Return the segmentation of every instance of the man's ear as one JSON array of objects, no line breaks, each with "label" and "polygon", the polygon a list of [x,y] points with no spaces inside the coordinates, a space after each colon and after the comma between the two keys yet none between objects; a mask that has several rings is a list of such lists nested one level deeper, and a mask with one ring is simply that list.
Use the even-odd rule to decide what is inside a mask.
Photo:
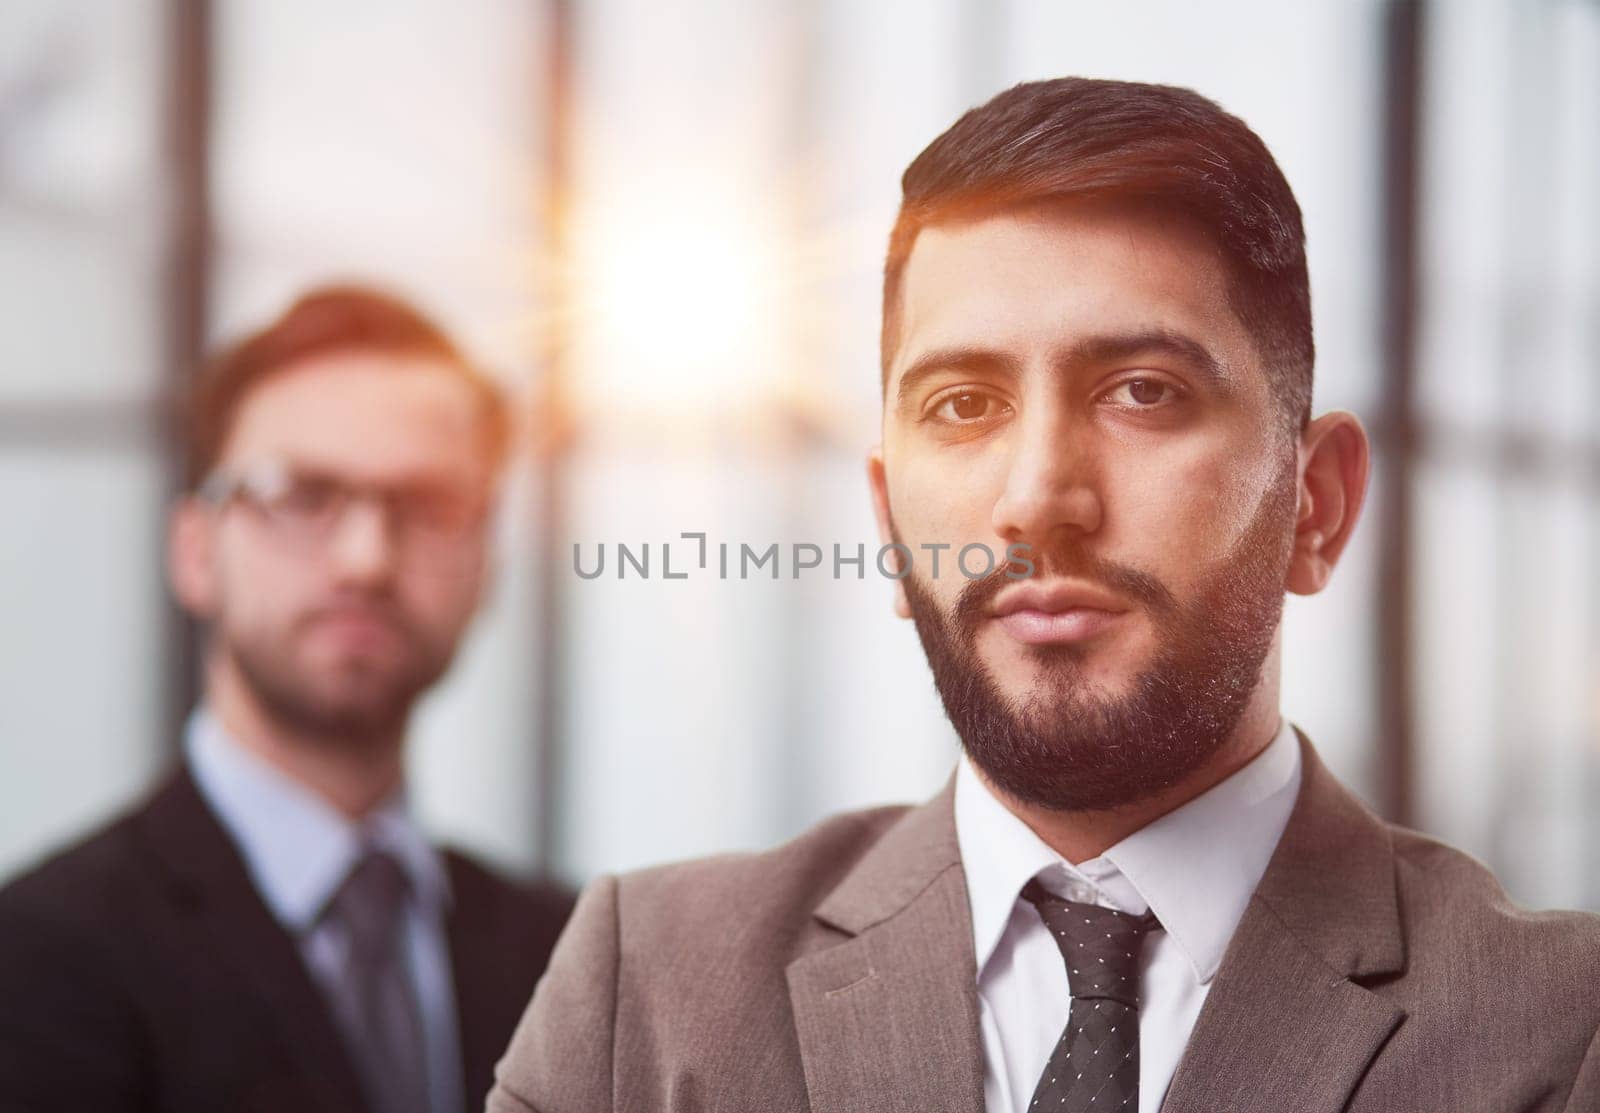
[{"label": "man's ear", "polygon": [[1286,579],[1287,590],[1303,595],[1315,594],[1325,587],[1359,517],[1366,493],[1370,463],[1369,440],[1357,416],[1344,411],[1335,411],[1313,420],[1301,436],[1298,452],[1299,499],[1292,556]]},{"label": "man's ear", "polygon": [[[870,449],[867,459],[867,470],[880,542],[885,547],[894,541],[890,523],[890,514],[885,469],[881,444]],[[909,619],[911,615],[910,605],[903,587],[903,577],[894,581],[894,610],[899,617]],[[900,550],[894,550],[891,557],[897,576],[900,572]]]},{"label": "man's ear", "polygon": [[215,563],[215,518],[203,502],[192,495],[183,497],[173,506],[168,517],[167,570],[170,588],[181,606],[197,620],[205,621],[214,617],[217,593]]}]

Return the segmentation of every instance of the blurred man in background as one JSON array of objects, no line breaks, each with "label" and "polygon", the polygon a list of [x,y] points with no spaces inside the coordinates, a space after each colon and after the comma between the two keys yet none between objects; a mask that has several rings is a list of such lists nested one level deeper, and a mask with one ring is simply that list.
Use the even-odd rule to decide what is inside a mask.
[{"label": "blurred man in background", "polygon": [[493,500],[508,438],[504,399],[437,327],[404,302],[364,288],[335,287],[308,293],[273,324],[224,353],[200,380],[192,404],[191,489],[172,511],[168,570],[177,599],[207,628],[203,700],[188,723],[181,764],[145,805],[0,891],[0,1109],[15,1111],[182,1113],[221,1110],[459,1113],[481,1106],[494,1064],[570,910],[570,895],[553,886],[518,886],[427,842],[406,811],[401,753],[412,706],[446,671],[484,591]]},{"label": "blurred man in background", "polygon": [[[1322,591],[1354,531],[1368,478],[1368,440],[1352,414],[1311,415],[1312,326],[1301,210],[1269,151],[1244,123],[1188,89],[1067,78],[1018,86],[966,114],[910,165],[884,274],[882,442],[868,464],[881,535],[918,557],[899,584],[897,610],[914,622],[964,753],[949,786],[928,804],[838,816],[777,850],[602,879],[588,889],[499,1071],[494,1113],[674,1108],[1001,1113],[1333,1113],[1600,1110],[1600,917],[1521,911],[1477,861],[1380,820],[1334,779],[1279,711],[1284,594]],[[927,553],[972,546],[1032,551],[1031,578],[1003,565],[980,579],[930,573]]]}]

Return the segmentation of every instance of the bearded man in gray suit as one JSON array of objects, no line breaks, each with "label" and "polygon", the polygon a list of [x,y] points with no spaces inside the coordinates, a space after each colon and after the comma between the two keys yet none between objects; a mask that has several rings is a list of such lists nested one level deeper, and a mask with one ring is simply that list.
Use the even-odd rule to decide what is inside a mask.
[{"label": "bearded man in gray suit", "polygon": [[883,437],[868,466],[881,534],[907,555],[976,544],[1032,554],[971,582],[913,565],[897,587],[896,608],[914,621],[964,753],[949,787],[927,804],[837,817],[777,850],[600,879],[585,894],[497,1074],[492,1113],[628,1110],[1205,1112],[1600,1110],[1600,918],[1523,911],[1471,857],[1377,818],[1332,777],[1278,710],[1283,594],[1321,591],[1352,534],[1366,490],[1369,444],[1353,415],[1310,416],[1313,351],[1303,228],[1296,200],[1264,144],[1239,120],[1187,89],[1068,79],[1017,86],[965,115],[910,165],[883,288]]}]

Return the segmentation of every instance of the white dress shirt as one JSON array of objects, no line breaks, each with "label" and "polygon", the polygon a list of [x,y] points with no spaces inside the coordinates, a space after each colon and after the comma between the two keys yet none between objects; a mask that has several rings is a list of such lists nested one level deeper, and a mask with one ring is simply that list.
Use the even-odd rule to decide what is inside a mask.
[{"label": "white dress shirt", "polygon": [[1293,730],[1284,719],[1274,740],[1256,758],[1222,782],[1117,843],[1101,855],[1075,866],[1065,861],[995,797],[963,756],[956,775],[954,817],[970,902],[978,978],[987,1113],[1026,1113],[1039,1077],[1065,1027],[1070,1009],[1070,983],[1061,954],[1034,906],[1019,895],[1033,877],[1058,896],[1139,915],[1153,909],[1164,929],[1148,936],[1141,963],[1139,1113],[1157,1113],[1224,952],[1286,824],[1300,785],[1300,752]]},{"label": "white dress shirt", "polygon": [[308,789],[233,741],[204,705],[191,716],[185,736],[185,758],[200,792],[240,849],[253,884],[276,919],[294,937],[313,981],[325,989],[340,980],[350,942],[336,918],[319,921],[319,915],[347,876],[364,844],[376,845],[392,854],[412,882],[405,926],[407,968],[420,1011],[432,1113],[462,1113],[462,1078],[454,992],[445,921],[451,895],[444,863],[407,814],[404,798],[399,794],[358,823],[349,820]]}]

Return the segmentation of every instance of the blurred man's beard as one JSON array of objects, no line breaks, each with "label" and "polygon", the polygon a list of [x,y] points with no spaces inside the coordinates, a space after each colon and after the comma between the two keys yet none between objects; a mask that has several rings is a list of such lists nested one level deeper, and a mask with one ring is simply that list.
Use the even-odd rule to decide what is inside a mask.
[{"label": "blurred man's beard", "polygon": [[223,630],[215,633],[224,639],[220,649],[232,659],[243,681],[267,716],[294,735],[327,745],[357,749],[394,743],[403,733],[407,719],[418,698],[441,677],[449,663],[450,653],[429,645],[424,637],[396,616],[395,623],[407,650],[395,660],[357,660],[345,662],[337,672],[312,675],[309,667],[296,659],[293,639],[304,630],[307,620],[275,639],[227,639]]},{"label": "blurred man's beard", "polygon": [[945,615],[914,574],[903,581],[916,626],[948,715],[972,761],[996,788],[1017,801],[1059,811],[1100,811],[1144,800],[1186,778],[1220,750],[1238,723],[1258,682],[1282,612],[1285,574],[1292,545],[1297,489],[1292,461],[1268,492],[1239,545],[1204,578],[1193,600],[1184,606],[1153,576],[1098,560],[1074,537],[1047,551],[1034,551],[1035,575],[1074,575],[1107,588],[1142,608],[1155,625],[1157,648],[1154,659],[1123,697],[1105,697],[1085,690],[1082,648],[1074,645],[1035,647],[1029,651],[1039,665],[1039,687],[1020,705],[1004,696],[978,655],[975,642],[996,592],[1011,584],[1004,565],[987,577],[966,584],[951,615]]}]

